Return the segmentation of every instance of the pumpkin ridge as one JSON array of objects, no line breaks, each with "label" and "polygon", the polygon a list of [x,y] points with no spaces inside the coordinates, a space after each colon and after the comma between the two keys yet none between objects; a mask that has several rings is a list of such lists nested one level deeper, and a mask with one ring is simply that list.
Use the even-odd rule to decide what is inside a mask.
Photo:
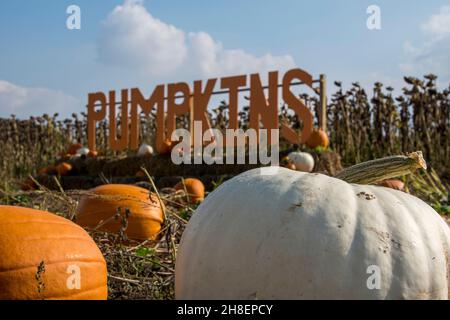
[{"label": "pumpkin ridge", "polygon": [[[394,249],[391,242],[391,235],[395,233],[389,223],[388,215],[389,209],[384,204],[384,202],[376,200],[369,200],[372,201],[376,201],[377,208],[372,210],[375,212],[384,213],[376,216],[380,219],[375,228],[373,222],[369,220],[369,223],[362,226],[365,230],[375,233],[379,244],[380,242],[381,248],[377,247],[378,251],[374,258],[378,259],[372,264],[379,265],[384,261],[385,265],[388,270],[394,270],[399,263],[391,253]],[[395,291],[396,287],[394,286],[395,282],[390,272],[388,272],[382,277],[384,277],[382,286],[387,286],[382,290],[378,290],[380,294],[379,298],[384,299]],[[397,200],[398,198],[395,193],[389,191],[395,191],[388,189],[379,189],[378,186],[366,185],[364,187],[378,199],[384,198],[386,195],[391,196]],[[399,254],[404,254],[404,250],[399,248]]]},{"label": "pumpkin ridge", "polygon": [[[0,299],[40,299],[44,295],[69,294],[73,292],[64,293],[67,289],[67,282],[70,272],[68,268],[72,265],[78,265],[83,272],[82,285],[86,288],[80,288],[78,297],[85,299],[107,299],[107,265],[102,253],[95,242],[85,230],[68,219],[47,211],[17,206],[0,206]],[[40,296],[35,278],[38,271],[38,265],[43,261],[46,266],[44,276],[47,291]],[[97,286],[103,286],[103,288],[83,294],[83,292]]]},{"label": "pumpkin ridge", "polygon": [[112,200],[119,201],[125,201],[130,202],[133,204],[143,204],[150,206],[158,206],[155,204],[149,204],[147,200],[151,200],[149,196],[145,201],[140,199],[135,196],[125,196],[117,194],[118,195],[104,195],[98,194],[100,195],[87,195],[86,198],[89,199],[94,199],[107,202],[108,201]]},{"label": "pumpkin ridge", "polygon": [[[12,221],[6,221],[6,222],[2,220],[0,223],[0,225],[15,224],[42,223],[47,224],[51,224],[66,225],[71,226],[71,224],[66,222],[67,221],[63,221],[49,220],[51,221],[45,220],[34,220],[20,221],[16,221],[10,220]],[[60,217],[63,219],[66,219],[62,217]],[[1,218],[1,214],[0,216]]]},{"label": "pumpkin ridge", "polygon": [[[105,261],[97,260],[87,260],[78,259],[76,260],[67,260],[55,261],[48,263],[44,261],[46,266],[54,265],[64,263],[69,263],[73,264],[77,263],[96,264],[102,264],[106,266],[106,265]],[[32,268],[37,268],[36,264],[31,266],[25,266],[16,268],[12,268],[4,270],[0,270],[0,274],[10,272],[21,271]]]},{"label": "pumpkin ridge", "polygon": [[[418,232],[420,236],[422,248],[419,250],[411,250],[419,256],[421,261],[431,261],[431,253],[432,249],[428,243],[433,243],[433,239],[431,238],[429,233],[424,229],[420,220],[422,218],[421,215],[417,215],[414,209],[415,208],[411,206],[411,202],[407,201],[405,197],[399,197],[397,192],[392,192],[398,190],[389,190],[388,193],[394,196],[406,209],[410,214],[406,216],[412,221],[410,223],[416,226],[415,232]],[[420,291],[416,290],[415,292],[421,295],[430,293],[438,291],[430,288],[429,287],[433,285],[433,281],[428,281],[427,288],[428,289]],[[400,264],[399,268],[404,269],[405,262],[399,259],[400,260],[396,262]],[[423,263],[422,267],[426,269],[428,274],[430,271],[430,266]],[[399,250],[400,253],[405,254],[403,250]],[[392,264],[392,269],[396,268]],[[402,246],[404,246],[404,242],[402,242]],[[407,299],[410,297],[402,297]],[[391,282],[391,287],[393,283],[395,282]],[[388,231],[392,234],[391,230]],[[402,193],[399,194],[403,195]]]},{"label": "pumpkin ridge", "polygon": [[35,237],[27,237],[13,236],[9,235],[4,238],[0,236],[0,239],[5,239],[5,238],[10,239],[12,239],[17,238],[22,240],[20,241],[26,241],[45,240],[54,240],[56,239],[61,240],[59,239],[67,240],[71,239],[74,240],[78,240],[87,242],[91,243],[93,241],[90,239],[86,239],[85,237],[67,236],[59,236],[55,235],[55,236]]},{"label": "pumpkin ridge", "polygon": [[[93,216],[100,215],[104,215],[104,212],[95,210],[96,211],[92,210],[81,214],[79,213],[77,217],[77,222],[80,220],[85,219],[83,218],[88,217],[92,218]],[[148,220],[163,221],[162,217],[160,219],[156,217],[149,218],[148,215],[138,212],[133,214],[133,211],[130,211],[130,213],[133,217],[133,219],[143,219]],[[116,220],[111,218],[113,218],[117,214],[115,213],[111,213],[111,215],[106,217],[105,219],[113,219],[110,222],[116,222]],[[121,213],[121,217],[123,216]]]}]

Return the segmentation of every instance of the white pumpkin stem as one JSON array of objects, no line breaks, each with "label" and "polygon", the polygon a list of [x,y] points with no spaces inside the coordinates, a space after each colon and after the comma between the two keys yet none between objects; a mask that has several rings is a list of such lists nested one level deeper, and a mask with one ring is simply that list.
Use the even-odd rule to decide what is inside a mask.
[{"label": "white pumpkin stem", "polygon": [[360,163],[345,169],[335,175],[335,178],[343,180],[349,183],[368,184],[374,184],[382,181],[388,179],[412,173],[418,168],[426,169],[427,166],[421,151],[416,151],[403,156],[402,155],[392,156]]}]

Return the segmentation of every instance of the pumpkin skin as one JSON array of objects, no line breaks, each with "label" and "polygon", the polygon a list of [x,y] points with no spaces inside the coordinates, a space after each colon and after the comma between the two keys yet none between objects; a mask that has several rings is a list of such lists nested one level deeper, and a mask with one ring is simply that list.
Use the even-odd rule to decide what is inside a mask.
[{"label": "pumpkin skin", "polygon": [[87,156],[89,158],[93,158],[98,156],[98,152],[95,150],[90,150]]},{"label": "pumpkin skin", "polygon": [[167,155],[171,153],[172,146],[173,146],[171,141],[168,138],[161,143],[157,144],[156,150],[158,154],[163,155]]},{"label": "pumpkin skin", "polygon": [[306,172],[310,172],[313,170],[314,166],[314,159],[311,154],[304,152],[291,152],[288,156],[288,157],[292,162],[295,166],[295,170],[300,171]]},{"label": "pumpkin skin", "polygon": [[289,163],[285,166],[284,167],[291,170],[297,170],[295,164],[291,163]]},{"label": "pumpkin skin", "polygon": [[329,140],[328,136],[324,130],[320,129],[316,130],[313,130],[313,131],[310,136],[306,142],[307,146],[311,148],[321,147],[323,148],[327,148],[329,144]]},{"label": "pumpkin skin", "polygon": [[205,189],[204,185],[199,179],[191,178],[186,178],[188,179],[184,179],[185,186],[184,188],[183,183],[182,181],[181,181],[175,185],[174,189],[177,190],[185,190],[185,187],[188,195],[191,203],[196,203],[201,202],[204,200],[205,194]]},{"label": "pumpkin skin", "polygon": [[56,167],[56,173],[61,176],[64,176],[68,174],[72,169],[72,165],[68,163],[64,162],[59,164]]},{"label": "pumpkin skin", "polygon": [[378,185],[390,188],[397,190],[403,191],[405,186],[405,185],[401,180],[395,179],[390,179],[382,181],[378,184]]},{"label": "pumpkin skin", "polygon": [[[192,216],[183,234],[177,255],[175,287],[177,299],[448,299],[450,232],[447,225],[431,207],[421,200],[404,192],[367,185],[350,184],[341,180],[316,173],[306,173],[280,168],[275,176],[266,171],[274,168],[261,168],[248,171],[224,183],[209,195]],[[367,286],[368,279],[372,274],[367,271],[370,265],[379,266],[381,277],[380,290],[370,290]]]},{"label": "pumpkin skin", "polygon": [[114,233],[118,233],[121,226],[121,219],[116,220],[114,217],[119,207],[121,208],[121,215],[125,216],[125,209],[128,208],[131,214],[128,218],[128,226],[125,232],[128,238],[136,240],[141,240],[154,239],[156,234],[160,231],[164,219],[162,210],[157,197],[146,189],[135,186],[116,184],[106,184],[90,190],[95,196],[82,196],[77,209],[77,223],[84,227],[95,228],[107,220],[109,221],[97,229],[99,230]]},{"label": "pumpkin skin", "polygon": [[[32,299],[50,299],[103,300],[107,298],[107,272],[106,263],[100,251],[95,243],[85,230],[69,220],[47,212],[26,208],[10,206],[0,206],[0,300],[9,299],[25,300]],[[79,266],[81,284],[80,289],[68,289],[67,284],[70,275],[68,268],[72,265]],[[43,292],[39,293],[37,280],[35,278],[38,266],[44,260],[45,271],[40,275],[45,286]]]}]

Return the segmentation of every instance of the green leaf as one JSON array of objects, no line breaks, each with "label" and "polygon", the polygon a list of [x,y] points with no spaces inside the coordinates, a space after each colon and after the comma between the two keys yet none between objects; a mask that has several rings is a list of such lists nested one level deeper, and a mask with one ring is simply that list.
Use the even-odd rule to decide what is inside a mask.
[{"label": "green leaf", "polygon": [[146,247],[141,247],[136,250],[136,255],[140,257],[143,257],[154,254],[154,250]]}]

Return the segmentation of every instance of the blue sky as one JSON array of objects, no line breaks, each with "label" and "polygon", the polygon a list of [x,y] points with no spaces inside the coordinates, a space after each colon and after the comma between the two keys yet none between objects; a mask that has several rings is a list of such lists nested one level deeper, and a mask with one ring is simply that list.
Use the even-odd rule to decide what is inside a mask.
[{"label": "blue sky", "polygon": [[[296,66],[306,70],[315,76],[323,72],[328,76],[330,84],[335,80],[342,80],[345,86],[356,80],[368,87],[377,80],[400,89],[403,75],[419,76],[433,71],[441,78],[441,84],[447,86],[450,80],[450,1],[363,0],[353,1],[245,0],[186,1],[176,0],[117,1],[83,0],[61,1],[47,0],[31,1],[19,0],[0,2],[0,117],[14,113],[22,117],[57,111],[63,115],[83,110],[89,92],[126,88],[137,86],[148,95],[156,84],[198,79],[259,71],[263,73],[268,69],[284,69]],[[76,3],[81,9],[81,30],[67,30],[66,25],[66,7]],[[367,7],[373,4],[381,8],[381,30],[370,30],[366,27]]]}]

